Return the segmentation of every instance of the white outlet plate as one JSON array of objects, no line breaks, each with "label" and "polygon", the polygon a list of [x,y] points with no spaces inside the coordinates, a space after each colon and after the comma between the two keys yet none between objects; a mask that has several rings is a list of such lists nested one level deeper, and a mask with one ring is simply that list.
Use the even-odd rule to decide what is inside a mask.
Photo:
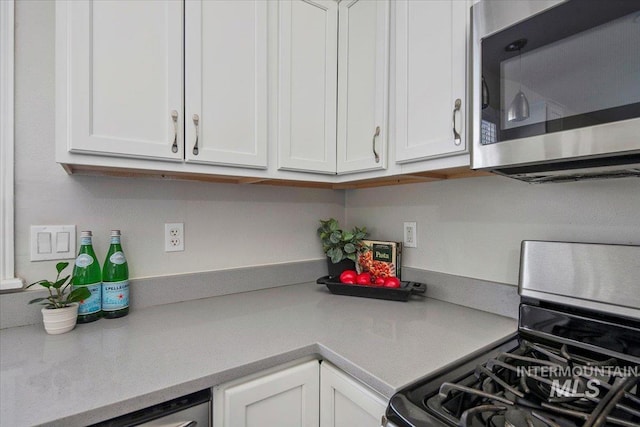
[{"label": "white outlet plate", "polygon": [[40,226],[31,226],[30,231],[30,261],[36,261],[55,260],[72,259],[76,257],[76,225],[48,225]]},{"label": "white outlet plate", "polygon": [[403,233],[404,236],[403,241],[403,246],[406,247],[417,248],[417,222],[404,222]]},{"label": "white outlet plate", "polygon": [[184,223],[166,223],[165,226],[164,238],[165,244],[165,252],[184,251]]}]

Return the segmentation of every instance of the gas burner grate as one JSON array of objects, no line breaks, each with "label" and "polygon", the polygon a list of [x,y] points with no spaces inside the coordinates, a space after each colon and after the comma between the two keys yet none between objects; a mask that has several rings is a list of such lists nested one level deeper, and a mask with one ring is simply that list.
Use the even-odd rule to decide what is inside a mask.
[{"label": "gas burner grate", "polygon": [[618,426],[627,427],[640,425],[640,389],[638,373],[638,366],[622,363],[617,358],[598,359],[577,353],[572,353],[566,345],[556,348],[521,339],[519,347],[512,352],[502,352],[478,366],[472,374],[457,383],[445,382],[441,386],[438,394],[425,399],[424,404],[454,425],[473,427],[477,426],[516,427],[575,427]]}]

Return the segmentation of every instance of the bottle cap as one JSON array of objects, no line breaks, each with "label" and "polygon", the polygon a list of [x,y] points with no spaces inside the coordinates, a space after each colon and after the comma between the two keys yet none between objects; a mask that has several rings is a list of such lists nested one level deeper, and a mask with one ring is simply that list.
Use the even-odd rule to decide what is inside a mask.
[{"label": "bottle cap", "polygon": [[92,237],[92,232],[90,231],[81,231],[81,237]]},{"label": "bottle cap", "polygon": [[120,230],[111,230],[111,236],[120,236],[121,234]]}]

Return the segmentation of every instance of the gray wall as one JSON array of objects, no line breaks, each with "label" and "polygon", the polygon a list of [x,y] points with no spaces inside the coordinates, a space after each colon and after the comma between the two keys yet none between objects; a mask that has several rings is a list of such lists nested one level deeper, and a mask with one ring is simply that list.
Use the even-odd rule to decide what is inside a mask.
[{"label": "gray wall", "polygon": [[520,242],[526,239],[613,243],[640,245],[640,179],[635,178],[556,184],[528,184],[507,178],[497,176],[351,191],[347,192],[347,221],[349,225],[367,226],[378,239],[402,240],[403,221],[417,221],[417,248],[405,248],[403,262],[405,266],[515,285],[518,279]]},{"label": "gray wall", "polygon": [[[109,228],[121,228],[124,234],[124,247],[131,264],[131,275],[136,278],[224,269],[323,258],[315,232],[318,218],[347,218],[348,225],[367,225],[376,237],[384,239],[402,239],[402,221],[418,221],[418,249],[405,249],[405,266],[511,284],[517,283],[519,244],[524,239],[591,241],[640,244],[640,180],[634,179],[534,186],[499,177],[492,177],[349,191],[345,200],[342,192],[319,190],[162,181],[149,179],[124,179],[68,176],[54,160],[54,2],[21,0],[16,3],[16,129],[16,274],[29,282],[50,276],[53,263],[29,262],[29,225],[77,224],[78,228],[94,230],[96,247],[100,260],[105,255]],[[163,250],[163,223],[185,221],[186,252],[166,254]]]},{"label": "gray wall", "polygon": [[[77,231],[89,229],[94,231],[94,245],[101,264],[106,253],[110,228],[120,228],[123,233],[123,245],[130,264],[130,275],[135,278],[225,269],[324,258],[315,232],[320,218],[335,217],[342,220],[344,213],[344,193],[340,191],[233,185],[138,179],[68,176],[54,160],[54,80],[54,54],[55,18],[53,1],[16,1],[15,98],[15,203],[16,275],[29,282],[52,276],[54,262],[29,262],[29,225],[77,224]],[[185,222],[185,252],[164,253],[163,236],[165,222]]]}]

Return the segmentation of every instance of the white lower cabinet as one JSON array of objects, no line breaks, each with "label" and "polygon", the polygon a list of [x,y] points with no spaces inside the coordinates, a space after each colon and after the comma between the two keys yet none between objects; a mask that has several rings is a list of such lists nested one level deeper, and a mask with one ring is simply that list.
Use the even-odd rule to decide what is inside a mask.
[{"label": "white lower cabinet", "polygon": [[295,366],[277,370],[271,370],[234,381],[215,387],[213,399],[214,405],[213,415],[214,427],[263,427],[267,426],[290,427],[311,427],[319,425],[319,364],[317,360],[313,360]]},{"label": "white lower cabinet", "polygon": [[320,364],[317,359],[272,369],[214,387],[213,406],[213,427],[271,427],[308,427],[313,426],[378,427],[387,403],[382,397],[362,384],[326,362]]},{"label": "white lower cabinet", "polygon": [[387,405],[386,400],[371,389],[326,362],[322,362],[320,372],[320,427],[379,427]]}]

